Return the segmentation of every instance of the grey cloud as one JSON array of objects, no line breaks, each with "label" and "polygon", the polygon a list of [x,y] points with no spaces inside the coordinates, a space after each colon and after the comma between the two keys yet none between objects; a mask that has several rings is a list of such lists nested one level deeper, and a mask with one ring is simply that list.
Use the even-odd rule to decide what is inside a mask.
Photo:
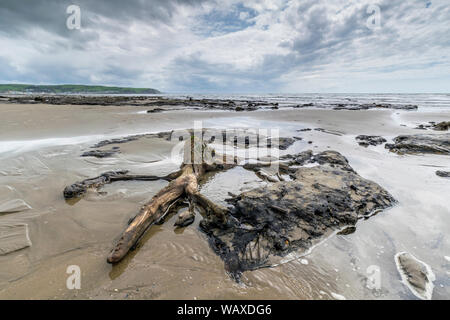
[{"label": "grey cloud", "polygon": [[206,0],[150,0],[146,1],[138,0],[129,0],[125,1],[117,0],[21,0],[2,0],[0,3],[0,32],[6,34],[13,36],[20,36],[28,33],[34,28],[41,28],[49,32],[68,37],[76,37],[77,34],[69,31],[66,27],[66,20],[68,16],[66,12],[67,7],[73,4],[77,5],[81,8],[82,26],[93,28],[102,28],[98,21],[98,16],[100,16],[115,20],[118,30],[122,24],[129,24],[130,22],[141,21],[150,24],[170,23],[174,13],[180,5],[196,6],[202,3]]},{"label": "grey cloud", "polygon": [[[269,39],[272,25],[282,24],[290,33],[279,35],[279,41],[268,41],[273,47],[271,53],[258,56],[260,62],[244,69],[238,58],[222,61],[204,53],[205,47],[201,45],[202,40],[214,38],[216,34],[195,32],[195,30],[209,30],[214,22],[212,18],[205,22],[202,6],[208,0],[155,0],[151,1],[133,0],[128,1],[110,0],[0,0],[0,37],[35,44],[36,55],[21,63],[21,73],[15,68],[15,64],[0,56],[0,80],[7,81],[62,83],[91,83],[96,77],[106,84],[130,85],[135,84],[153,86],[148,79],[157,79],[171,91],[275,92],[283,89],[285,74],[294,73],[299,80],[305,75],[327,73],[330,65],[339,72],[347,74],[347,65],[368,76],[382,74],[387,77],[394,72],[413,70],[419,75],[434,66],[448,66],[450,42],[450,7],[446,0],[437,0],[427,9],[425,0],[378,0],[381,9],[382,29],[374,32],[366,27],[367,16],[366,7],[359,6],[357,1],[343,2],[343,8],[336,8],[332,1],[303,0],[286,2],[278,12],[273,12],[272,21],[268,20],[266,31]],[[129,25],[137,21],[154,27],[156,33],[177,23],[175,16],[181,6],[187,6],[199,14],[185,30],[192,43],[176,43],[172,47],[171,39],[155,36],[156,41],[165,42],[160,46],[130,37],[129,41],[118,40],[112,43],[119,52],[106,50],[95,56],[96,46],[86,45],[100,43],[101,30],[109,30],[108,35],[120,34],[128,36]],[[65,26],[66,16],[65,10],[70,3],[81,6],[84,32],[69,32]],[[63,37],[50,37],[46,39],[32,39],[29,32],[38,28]],[[83,52],[86,61],[90,56],[90,49],[94,57],[91,64],[83,60],[83,67],[76,67],[71,59],[77,54]],[[145,65],[145,58],[135,52],[151,52],[153,65],[159,69],[155,72]],[[218,34],[225,33],[232,38],[234,31],[227,29],[227,18],[218,22]],[[101,24],[99,17],[107,17],[112,23]],[[216,5],[226,9],[228,4],[217,1]],[[250,30],[258,27],[252,24],[241,27]],[[245,47],[240,37],[236,48]],[[52,59],[54,55],[59,55],[58,63]],[[336,19],[336,14],[345,13],[340,19]],[[175,47],[170,56],[166,50]],[[382,60],[381,66],[371,64]],[[159,68],[158,56],[163,62]],[[46,44],[39,46],[40,41]]]}]

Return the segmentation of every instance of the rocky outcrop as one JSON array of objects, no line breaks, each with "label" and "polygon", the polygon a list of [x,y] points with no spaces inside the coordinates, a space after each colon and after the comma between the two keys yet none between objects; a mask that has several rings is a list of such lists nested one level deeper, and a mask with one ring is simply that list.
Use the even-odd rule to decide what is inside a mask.
[{"label": "rocky outcrop", "polygon": [[[266,101],[229,100],[223,99],[195,99],[191,97],[183,98],[170,98],[158,96],[124,96],[112,95],[106,96],[68,95],[27,95],[25,96],[16,96],[6,97],[4,102],[8,103],[31,104],[40,104],[42,103],[54,105],[88,105],[111,106],[131,106],[154,107],[153,109],[149,109],[147,113],[152,113],[168,111],[168,109],[158,108],[161,107],[170,106],[197,109],[213,109],[235,111],[253,111],[265,107],[278,108],[278,103]],[[178,110],[172,108],[170,110]]]},{"label": "rocky outcrop", "polygon": [[396,255],[395,258],[398,270],[404,282],[412,292],[416,296],[421,299],[426,300],[431,300],[433,291],[433,281],[435,280],[435,276],[432,271],[430,267],[409,253],[405,252],[401,252]]},{"label": "rocky outcrop", "polygon": [[360,146],[368,147],[369,145],[374,146],[380,145],[386,142],[387,142],[387,140],[380,136],[372,136],[364,135],[360,135],[355,138]]},{"label": "rocky outcrop", "polygon": [[217,224],[214,220],[204,219],[201,223],[201,228],[209,237],[212,248],[222,257],[229,272],[238,277],[241,271],[273,265],[282,257],[293,251],[304,252],[322,239],[346,227],[354,226],[360,217],[367,217],[375,211],[392,206],[395,200],[389,193],[377,184],[361,177],[352,169],[346,158],[337,152],[331,151],[323,152],[315,155],[310,151],[301,154],[285,157],[289,165],[294,164],[317,163],[317,166],[311,167],[290,168],[292,181],[281,181],[234,196],[228,200],[232,205],[229,218],[226,225]]},{"label": "rocky outcrop", "polygon": [[450,126],[450,121],[444,121],[446,122],[441,122],[435,125],[434,125],[433,129],[439,131],[445,131],[449,130]]},{"label": "rocky outcrop", "polygon": [[380,109],[386,109],[405,110],[417,110],[419,106],[415,105],[404,105],[384,104],[380,104],[375,103],[371,104],[339,104],[333,107],[334,110],[359,110]]},{"label": "rocky outcrop", "polygon": [[395,152],[401,154],[407,153],[408,154],[435,154],[450,155],[450,134],[422,134],[420,135],[405,135],[399,136],[394,139],[394,144],[386,144],[385,148],[389,149],[391,152]]},{"label": "rocky outcrop", "polygon": [[[35,104],[70,105],[88,105],[111,106],[131,106],[154,107],[147,112],[152,113],[173,110],[179,110],[187,108],[194,109],[210,109],[234,111],[254,111],[260,109],[270,109],[275,110],[283,108],[312,108],[342,110],[358,110],[381,109],[414,110],[419,108],[415,105],[404,105],[380,103],[365,104],[357,103],[328,103],[320,102],[314,103],[286,104],[288,103],[281,104],[268,100],[251,100],[235,99],[231,100],[227,99],[196,99],[191,97],[181,98],[175,98],[159,96],[131,96],[109,95],[99,96],[77,95],[25,95],[0,98],[4,103]],[[170,106],[173,107],[169,109],[157,108]]]},{"label": "rocky outcrop", "polygon": [[415,129],[425,130],[432,129],[436,131],[445,131],[449,130],[450,126],[450,121],[445,121],[443,122],[438,123],[434,122],[430,122],[427,124],[422,124],[418,125]]}]

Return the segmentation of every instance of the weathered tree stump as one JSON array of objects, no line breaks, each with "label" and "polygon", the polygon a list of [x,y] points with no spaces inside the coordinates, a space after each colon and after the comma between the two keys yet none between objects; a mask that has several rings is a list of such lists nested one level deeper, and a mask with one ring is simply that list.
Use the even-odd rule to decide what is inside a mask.
[{"label": "weathered tree stump", "polygon": [[194,137],[189,141],[185,141],[184,154],[184,160],[182,165],[180,171],[176,173],[176,179],[172,180],[167,187],[164,188],[153,197],[150,202],[143,206],[137,216],[133,219],[125,230],[106,260],[110,263],[116,263],[123,259],[131,248],[133,248],[148,228],[165,217],[171,206],[181,198],[187,198],[191,204],[201,207],[208,216],[212,216],[219,223],[225,223],[228,211],[226,208],[212,202],[198,191],[198,183],[200,178],[208,171],[222,170],[232,167],[221,162],[214,162],[214,150]]}]

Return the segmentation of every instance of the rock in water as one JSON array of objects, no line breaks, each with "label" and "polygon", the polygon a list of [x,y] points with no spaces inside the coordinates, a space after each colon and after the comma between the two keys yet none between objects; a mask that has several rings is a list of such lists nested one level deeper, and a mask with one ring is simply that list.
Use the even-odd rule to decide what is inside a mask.
[{"label": "rock in water", "polygon": [[419,260],[409,253],[405,252],[400,253],[396,254],[395,259],[397,267],[403,281],[408,287],[412,292],[417,297],[424,300],[431,300],[434,286],[433,281],[435,280],[435,276],[429,266],[423,262]]},{"label": "rock in water", "polygon": [[182,228],[188,226],[194,222],[195,218],[195,212],[188,209],[187,209],[180,213],[179,215],[174,225],[174,226]]},{"label": "rock in water", "polygon": [[31,246],[31,242],[29,238],[28,231],[28,226],[25,224],[6,224],[4,225],[0,225],[0,256]]},{"label": "rock in water", "polygon": [[435,154],[450,155],[450,133],[444,134],[431,134],[409,135],[405,135],[399,136],[394,139],[394,144],[386,144],[385,148],[389,149],[392,152],[413,154],[418,153],[428,153]]},{"label": "rock in water", "polygon": [[226,225],[219,225],[210,219],[201,220],[201,228],[209,237],[211,246],[225,261],[226,269],[233,275],[238,277],[241,271],[250,270],[275,264],[288,254],[295,251],[304,252],[324,238],[346,227],[356,225],[359,217],[368,216],[376,210],[383,209],[392,206],[395,201],[391,195],[377,184],[361,177],[350,167],[346,158],[334,151],[327,151],[314,155],[310,154],[310,161],[320,164],[314,167],[291,168],[293,181],[284,181],[275,183],[246,192],[232,198],[229,202],[234,205]]}]

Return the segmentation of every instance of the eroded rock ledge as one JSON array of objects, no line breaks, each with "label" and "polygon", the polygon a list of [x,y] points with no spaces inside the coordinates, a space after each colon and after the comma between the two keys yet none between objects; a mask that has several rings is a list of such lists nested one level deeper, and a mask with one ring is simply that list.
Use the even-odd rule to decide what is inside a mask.
[{"label": "eroded rock ledge", "polygon": [[396,137],[393,144],[386,144],[385,148],[389,149],[391,152],[411,154],[435,154],[450,155],[450,133],[445,134],[431,134],[409,135],[404,135]]},{"label": "eroded rock ledge", "polygon": [[319,163],[314,167],[289,168],[293,181],[283,181],[245,192],[228,200],[233,205],[226,225],[217,224],[214,220],[204,219],[201,224],[201,228],[208,236],[212,247],[224,261],[228,271],[238,277],[241,271],[249,270],[272,265],[292,251],[304,252],[316,243],[338,230],[355,225],[360,217],[367,217],[378,210],[388,208],[395,203],[394,198],[385,190],[377,184],[361,177],[352,169],[345,157],[335,151],[328,151],[313,155],[311,151],[291,157],[302,161],[294,160],[290,163]]}]

